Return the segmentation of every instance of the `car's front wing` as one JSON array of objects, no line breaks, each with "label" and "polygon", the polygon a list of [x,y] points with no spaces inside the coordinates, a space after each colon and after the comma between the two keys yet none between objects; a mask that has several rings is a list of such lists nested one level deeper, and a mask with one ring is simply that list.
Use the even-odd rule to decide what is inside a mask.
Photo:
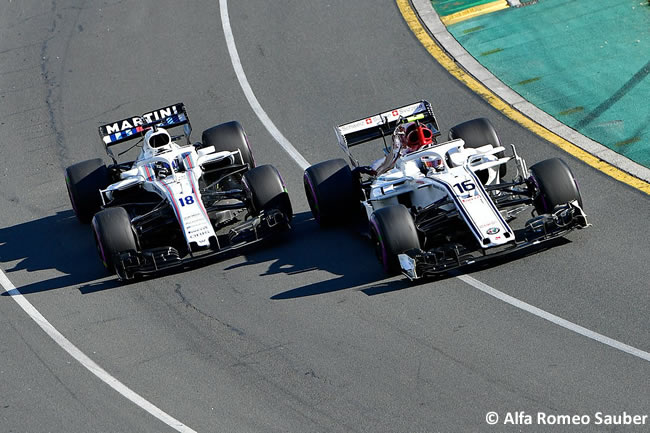
[{"label": "car's front wing", "polygon": [[227,245],[219,247],[215,244],[210,248],[192,252],[182,258],[177,249],[170,246],[153,248],[140,251],[131,250],[119,253],[114,259],[116,273],[120,281],[130,280],[138,276],[152,275],[169,269],[188,265],[195,262],[209,258],[226,255],[240,249],[267,239],[277,233],[288,230],[290,226],[289,217],[279,210],[274,209],[263,212],[258,216],[231,227],[228,234],[229,240]]},{"label": "car's front wing", "polygon": [[575,229],[589,227],[584,211],[574,202],[558,208],[554,214],[539,216],[528,221],[524,229],[518,232],[515,240],[503,246],[492,248],[481,248],[470,250],[459,244],[448,245],[424,251],[420,249],[412,249],[398,255],[401,270],[404,275],[412,280],[428,276],[434,276],[454,269],[492,259],[526,249],[563,236]]}]

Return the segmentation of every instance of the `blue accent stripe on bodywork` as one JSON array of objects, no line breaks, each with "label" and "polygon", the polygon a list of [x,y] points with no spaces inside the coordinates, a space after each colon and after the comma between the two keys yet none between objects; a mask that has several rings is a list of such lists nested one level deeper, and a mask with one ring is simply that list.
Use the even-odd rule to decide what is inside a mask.
[{"label": "blue accent stripe on bodywork", "polygon": [[464,167],[467,172],[471,175],[475,182],[488,200],[489,205],[491,206],[494,212],[497,216],[503,225],[509,233],[514,236],[513,231],[504,219],[498,209],[490,198],[487,192],[475,173],[470,169],[468,167]]},{"label": "blue accent stripe on bodywork", "polygon": [[429,178],[429,179],[442,185],[447,189],[449,194],[455,202],[457,210],[461,213],[466,222],[476,237],[482,242],[483,237],[481,236],[480,231],[476,225],[474,221],[465,209],[462,204],[458,199],[454,192],[452,187],[448,183],[441,179]]}]

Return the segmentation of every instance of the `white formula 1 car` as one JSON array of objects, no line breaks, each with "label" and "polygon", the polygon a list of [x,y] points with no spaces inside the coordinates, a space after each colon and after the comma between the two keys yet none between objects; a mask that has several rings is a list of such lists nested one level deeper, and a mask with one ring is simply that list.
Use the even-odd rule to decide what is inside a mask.
[{"label": "white formula 1 car", "polygon": [[[304,174],[305,191],[314,218],[322,225],[341,223],[356,215],[360,204],[369,226],[368,232],[375,245],[378,258],[387,272],[400,271],[410,279],[433,275],[499,255],[522,249],[564,235],[573,229],[588,227],[577,182],[566,162],[556,158],[541,161],[528,168],[512,144],[512,156],[507,156],[491,123],[483,118],[471,120],[455,126],[449,131],[449,141],[437,143],[439,128],[430,104],[425,100],[335,127],[338,142],[350,159],[353,169],[342,159],[329,160],[309,167]],[[368,166],[360,165],[350,152],[350,147],[381,138],[384,143],[384,157]],[[517,230],[510,225],[519,213],[532,207],[531,217]],[[505,181],[506,164],[513,160],[517,170],[511,181]]]},{"label": "white formula 1 car", "polygon": [[[211,256],[228,252],[261,240],[272,234],[288,229],[292,216],[292,207],[284,184],[277,170],[270,165],[256,166],[244,131],[238,122],[232,121],[204,130],[200,143],[190,143],[191,126],[184,105],[180,103],[99,127],[99,134],[113,163],[107,166],[101,159],[88,160],[66,168],[66,181],[69,197],[76,216],[83,222],[91,221],[99,255],[105,266],[123,281]],[[111,149],[113,145],[140,138],[131,148],[141,145],[140,153],[134,161],[119,163]],[[172,136],[169,131],[183,127],[180,135]]]}]

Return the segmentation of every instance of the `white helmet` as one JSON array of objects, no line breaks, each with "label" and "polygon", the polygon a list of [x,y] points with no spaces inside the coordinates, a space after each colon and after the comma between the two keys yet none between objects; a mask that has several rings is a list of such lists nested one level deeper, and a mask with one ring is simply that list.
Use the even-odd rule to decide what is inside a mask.
[{"label": "white helmet", "polygon": [[144,145],[143,149],[147,154],[152,156],[165,151],[171,150],[171,138],[168,132],[163,128],[153,128],[148,130],[145,134],[144,141]]},{"label": "white helmet", "polygon": [[420,158],[425,172],[432,170],[436,172],[440,172],[445,170],[445,164],[444,160],[440,155],[436,153],[431,153],[433,154],[423,156]]}]

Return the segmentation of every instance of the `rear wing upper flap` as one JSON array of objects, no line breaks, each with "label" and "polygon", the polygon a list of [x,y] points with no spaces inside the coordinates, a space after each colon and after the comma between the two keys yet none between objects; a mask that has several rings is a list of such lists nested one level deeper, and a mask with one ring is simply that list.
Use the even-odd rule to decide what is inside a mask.
[{"label": "rear wing upper flap", "polygon": [[187,113],[183,102],[157,109],[135,117],[131,117],[107,124],[99,127],[99,134],[108,152],[108,147],[136,138],[143,136],[149,128],[154,125],[167,128],[185,125],[185,135],[189,137],[191,131],[191,127]]},{"label": "rear wing upper flap", "polygon": [[397,108],[368,117],[334,127],[339,144],[343,148],[346,153],[349,153],[348,148],[357,145],[385,136],[392,134],[399,123],[406,122],[412,122],[416,120],[429,125],[432,129],[434,136],[440,135],[438,124],[430,103],[423,100],[418,102]]}]

